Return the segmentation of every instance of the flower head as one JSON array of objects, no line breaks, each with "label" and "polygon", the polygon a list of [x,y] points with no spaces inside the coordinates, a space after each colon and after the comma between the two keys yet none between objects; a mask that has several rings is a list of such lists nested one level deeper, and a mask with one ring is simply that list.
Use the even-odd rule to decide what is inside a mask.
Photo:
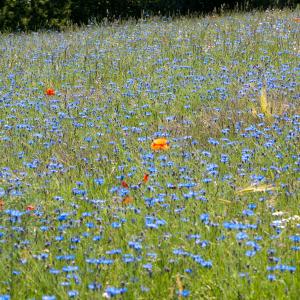
[{"label": "flower head", "polygon": [[149,174],[145,173],[147,174],[144,174],[143,181],[145,184],[147,182],[149,178]]},{"label": "flower head", "polygon": [[132,197],[128,195],[127,195],[123,198],[122,203],[122,204],[127,205],[133,203],[133,197]]},{"label": "flower head", "polygon": [[152,142],[151,147],[152,150],[168,150],[170,147],[168,142],[166,138],[159,138],[157,139],[156,139]]},{"label": "flower head", "polygon": [[0,201],[0,211],[4,209],[4,202],[1,198]]},{"label": "flower head", "polygon": [[129,188],[129,185],[125,182],[127,181],[122,180],[121,183],[122,187],[127,188]]},{"label": "flower head", "polygon": [[30,211],[35,210],[35,207],[32,205],[28,205],[26,208],[27,211]]},{"label": "flower head", "polygon": [[48,88],[46,91],[46,95],[51,96],[55,95],[55,90],[52,88]]}]

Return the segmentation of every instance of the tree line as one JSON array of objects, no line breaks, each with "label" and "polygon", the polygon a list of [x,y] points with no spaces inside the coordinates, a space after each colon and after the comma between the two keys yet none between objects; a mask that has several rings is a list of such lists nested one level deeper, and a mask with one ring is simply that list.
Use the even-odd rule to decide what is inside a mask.
[{"label": "tree line", "polygon": [[0,0],[0,31],[7,30],[11,31],[20,30],[57,29],[61,29],[69,24],[86,24],[93,20],[101,21],[105,18],[110,21],[118,19],[135,18],[139,18],[151,15],[172,15],[199,14],[206,14],[214,11],[229,10],[237,9],[242,11],[254,9],[280,8],[287,7],[295,7],[299,0]]}]

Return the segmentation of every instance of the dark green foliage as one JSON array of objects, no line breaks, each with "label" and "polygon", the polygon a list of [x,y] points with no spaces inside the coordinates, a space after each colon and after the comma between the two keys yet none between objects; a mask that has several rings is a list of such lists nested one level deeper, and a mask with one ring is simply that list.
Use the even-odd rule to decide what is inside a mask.
[{"label": "dark green foliage", "polygon": [[233,9],[238,8],[242,10],[274,8],[281,8],[285,6],[292,7],[296,6],[297,0],[200,0],[0,0],[0,30],[32,30],[53,28],[60,29],[69,23],[85,24],[94,19],[99,20],[106,18],[110,20],[132,17],[138,18],[143,14],[174,15],[192,13],[208,13],[214,11],[219,11],[221,8],[226,9]]},{"label": "dark green foliage", "polygon": [[73,22],[78,24],[83,23],[88,23],[89,20],[98,16],[101,18],[105,17],[107,7],[106,0],[72,0],[71,3],[71,18]]},{"label": "dark green foliage", "polygon": [[68,24],[70,17],[70,12],[71,0],[2,0],[0,3],[0,30],[35,30],[41,28],[46,29],[51,28],[58,29]]}]

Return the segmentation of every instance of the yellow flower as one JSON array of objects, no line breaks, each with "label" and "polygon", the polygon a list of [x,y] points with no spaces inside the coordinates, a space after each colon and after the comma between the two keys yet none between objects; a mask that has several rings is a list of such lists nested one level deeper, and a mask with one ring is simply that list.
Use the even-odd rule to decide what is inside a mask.
[{"label": "yellow flower", "polygon": [[271,115],[270,109],[270,105],[267,100],[267,94],[266,89],[264,86],[261,91],[260,102],[261,110],[263,114],[264,112],[265,116],[270,117]]}]

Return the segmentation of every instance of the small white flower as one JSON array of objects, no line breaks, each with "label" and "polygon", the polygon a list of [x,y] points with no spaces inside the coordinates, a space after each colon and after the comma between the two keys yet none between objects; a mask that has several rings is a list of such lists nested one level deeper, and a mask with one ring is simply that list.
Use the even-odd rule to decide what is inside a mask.
[{"label": "small white flower", "polygon": [[279,211],[275,212],[271,215],[274,216],[281,216],[285,214],[285,212]]},{"label": "small white flower", "polygon": [[105,292],[101,295],[106,299],[110,299],[111,298],[109,294],[106,292]]}]

